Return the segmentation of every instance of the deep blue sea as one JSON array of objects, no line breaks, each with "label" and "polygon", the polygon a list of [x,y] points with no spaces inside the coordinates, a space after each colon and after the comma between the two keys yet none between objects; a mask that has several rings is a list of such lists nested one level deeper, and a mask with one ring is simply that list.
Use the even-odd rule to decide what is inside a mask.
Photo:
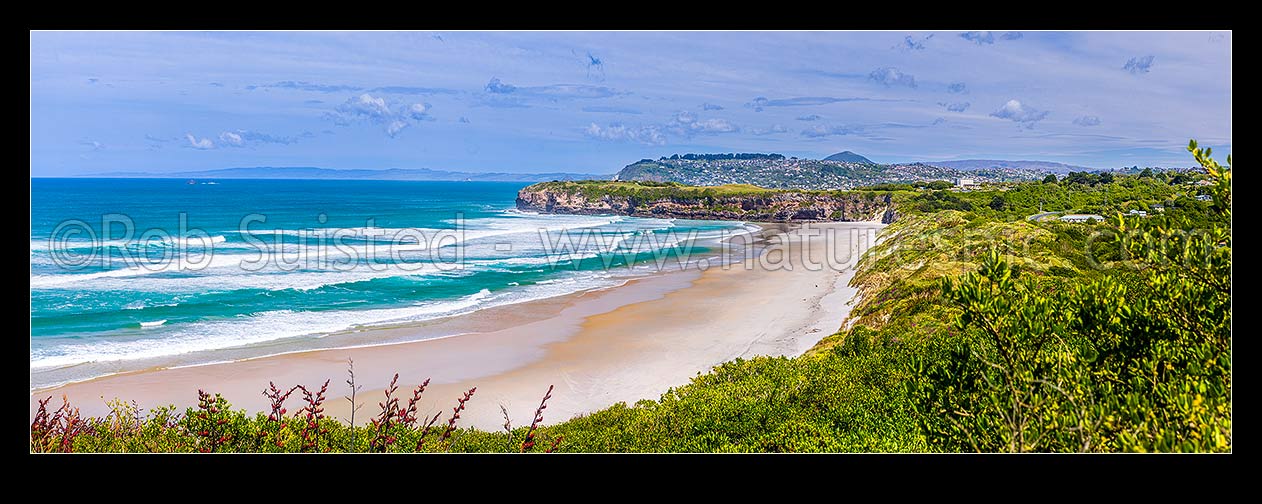
[{"label": "deep blue sea", "polygon": [[515,210],[516,183],[369,181],[107,179],[31,179],[31,388],[150,366],[192,365],[307,348],[310,341],[337,347],[339,335],[358,328],[402,324],[468,313],[479,309],[606,287],[715,252],[718,237],[756,230],[745,223],[596,216],[538,215]]}]

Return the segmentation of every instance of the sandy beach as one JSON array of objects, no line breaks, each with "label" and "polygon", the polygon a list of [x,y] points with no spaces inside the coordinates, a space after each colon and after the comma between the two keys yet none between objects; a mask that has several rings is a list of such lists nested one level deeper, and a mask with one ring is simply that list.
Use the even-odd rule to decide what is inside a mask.
[{"label": "sandy beach", "polygon": [[268,403],[261,393],[271,380],[283,388],[298,384],[317,387],[329,378],[327,414],[345,421],[349,416],[347,361],[353,358],[362,406],[355,421],[359,425],[375,414],[385,386],[399,372],[399,395],[410,395],[410,389],[428,377],[431,381],[419,410],[430,413],[449,409],[466,389],[478,387],[461,418],[461,425],[493,430],[502,428],[501,404],[508,411],[515,426],[528,423],[549,385],[556,386],[545,414],[545,423],[553,423],[622,402],[652,399],[727,360],[758,355],[799,355],[843,325],[856,290],[848,286],[856,251],[866,246],[880,223],[831,223],[810,225],[810,233],[798,226],[781,226],[758,257],[730,265],[663,273],[630,281],[622,286],[493,308],[416,327],[404,326],[372,331],[454,335],[417,342],[291,353],[234,362],[118,374],[31,393],[30,404],[32,413],[39,398],[67,396],[85,414],[104,414],[109,398],[135,400],[143,409],[171,403],[181,407],[195,405],[198,389],[221,393],[237,408],[261,412]]}]

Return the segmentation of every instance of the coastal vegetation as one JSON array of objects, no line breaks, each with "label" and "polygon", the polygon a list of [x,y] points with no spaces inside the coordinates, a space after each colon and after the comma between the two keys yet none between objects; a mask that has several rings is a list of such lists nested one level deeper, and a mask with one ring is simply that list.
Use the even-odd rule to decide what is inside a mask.
[{"label": "coastal vegetation", "polygon": [[[562,452],[1116,452],[1231,452],[1231,160],[1223,167],[1193,141],[1187,147],[1203,171],[1180,178],[1120,174],[1107,181],[1080,177],[987,186],[969,192],[919,187],[882,192],[901,214],[860,262],[853,280],[860,292],[847,325],[798,358],[762,357],[727,362],[654,400],[622,404],[552,425],[541,425],[551,390],[546,391],[530,425],[515,425],[506,417],[504,431],[490,432],[458,427],[459,415],[467,401],[477,400],[475,388],[454,399],[452,408],[425,419],[415,410],[425,384],[403,396],[392,382],[372,421],[357,426],[323,416],[328,387],[268,387],[271,412],[251,414],[233,409],[223,397],[199,390],[199,405],[179,412],[173,406],[142,413],[134,404],[115,400],[106,418],[81,418],[70,404],[56,410],[43,399],[31,427],[31,451],[80,452],[360,452],[365,451]],[[606,195],[651,199],[766,195],[770,191],[752,186],[692,188],[670,183],[587,183],[555,185],[594,201]],[[1044,211],[1095,212],[1110,218],[1105,223],[1070,223],[1026,218]],[[300,409],[292,413],[284,406],[292,393]]]}]

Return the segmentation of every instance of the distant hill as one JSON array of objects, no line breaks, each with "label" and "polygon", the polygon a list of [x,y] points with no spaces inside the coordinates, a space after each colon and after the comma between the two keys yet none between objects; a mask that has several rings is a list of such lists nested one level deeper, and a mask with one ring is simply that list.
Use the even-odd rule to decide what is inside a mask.
[{"label": "distant hill", "polygon": [[282,179],[374,180],[455,181],[482,181],[537,182],[557,180],[600,180],[609,179],[611,175],[601,175],[557,172],[551,173],[505,173],[499,172],[477,173],[422,169],[383,169],[379,170],[359,169],[333,169],[310,167],[242,167],[210,170],[166,173],[134,172],[113,172],[90,175],[100,177],[139,178],[189,178]]},{"label": "distant hill", "polygon": [[833,154],[823,159],[826,161],[836,161],[854,163],[876,164],[865,157],[849,151],[842,151],[844,152]]},{"label": "distant hill", "polygon": [[922,163],[929,165],[955,169],[965,171],[970,171],[990,169],[1009,169],[1038,170],[1051,173],[1064,174],[1073,171],[1098,171],[1097,169],[1055,162],[1039,161],[982,160],[959,160],[955,161],[927,161]]}]

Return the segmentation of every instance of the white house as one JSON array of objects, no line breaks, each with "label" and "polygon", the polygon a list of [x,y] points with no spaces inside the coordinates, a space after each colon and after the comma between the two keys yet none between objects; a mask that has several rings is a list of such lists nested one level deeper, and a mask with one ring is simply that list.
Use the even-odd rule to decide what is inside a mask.
[{"label": "white house", "polygon": [[1059,218],[1059,221],[1073,223],[1082,223],[1095,221],[1102,222],[1105,220],[1102,216],[1095,214],[1067,214]]},{"label": "white house", "polygon": [[977,185],[976,184],[975,180],[970,178],[961,178],[957,180],[957,185],[960,187],[965,187]]},{"label": "white house", "polygon": [[1136,215],[1142,217],[1147,217],[1147,212],[1142,210],[1137,210],[1133,209],[1128,212],[1127,211],[1127,215]]}]

